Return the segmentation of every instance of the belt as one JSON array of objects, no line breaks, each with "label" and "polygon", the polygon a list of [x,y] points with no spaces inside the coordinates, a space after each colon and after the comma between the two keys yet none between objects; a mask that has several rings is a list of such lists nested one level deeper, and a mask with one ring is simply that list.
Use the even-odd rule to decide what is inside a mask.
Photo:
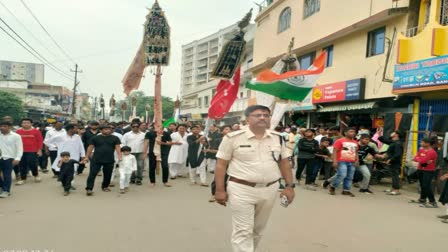
[{"label": "belt", "polygon": [[268,187],[276,183],[278,183],[278,180],[273,181],[266,184],[257,183],[251,182],[244,180],[236,178],[231,176],[229,179],[229,181],[230,181],[240,184],[252,187]]}]

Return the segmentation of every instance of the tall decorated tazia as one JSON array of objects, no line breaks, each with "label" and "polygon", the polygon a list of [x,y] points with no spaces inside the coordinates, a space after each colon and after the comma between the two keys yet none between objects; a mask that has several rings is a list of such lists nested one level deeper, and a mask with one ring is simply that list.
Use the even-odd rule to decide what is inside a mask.
[{"label": "tall decorated tazia", "polygon": [[[154,116],[153,120],[155,129],[160,137],[162,133],[162,103],[161,86],[162,66],[168,66],[170,54],[170,28],[164,13],[161,8],[157,0],[156,0],[146,17],[146,21],[144,25],[144,33],[143,40],[134,59],[125,76],[122,82],[123,84],[124,92],[128,95],[133,89],[138,89],[146,67],[150,67],[155,76],[154,99]],[[154,152],[155,154],[160,153],[160,146],[155,146]],[[157,158],[160,160],[160,154]]]}]

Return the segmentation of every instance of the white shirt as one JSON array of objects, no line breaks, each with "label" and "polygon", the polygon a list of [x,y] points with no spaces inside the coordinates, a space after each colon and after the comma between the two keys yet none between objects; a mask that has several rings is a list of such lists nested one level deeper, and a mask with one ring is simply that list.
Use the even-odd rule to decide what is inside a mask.
[{"label": "white shirt", "polygon": [[141,153],[143,152],[143,148],[145,137],[145,133],[139,131],[138,133],[134,133],[133,131],[129,132],[124,134],[122,142],[123,146],[129,146],[131,149],[131,153]]},{"label": "white shirt", "polygon": [[180,145],[172,145],[170,151],[168,158],[168,163],[170,163],[185,164],[187,159],[188,154],[188,150],[187,133],[186,134],[185,132],[183,137],[177,132],[171,134],[172,142],[179,142],[182,144]]},{"label": "white shirt", "polygon": [[131,155],[122,155],[122,159],[123,160],[119,161],[119,172],[122,174],[132,174],[133,171],[137,171],[137,162],[135,156]]},{"label": "white shirt", "polygon": [[13,132],[8,133],[10,134],[3,135],[5,134],[0,134],[0,145],[1,159],[12,159],[20,161],[23,154],[23,146],[21,136]]},{"label": "white shirt", "polygon": [[63,142],[65,138],[66,134],[66,131],[63,129],[59,130],[59,131],[55,129],[52,129],[47,132],[47,133],[44,140],[44,144],[48,147],[50,151],[57,151],[57,146]]},{"label": "white shirt", "polygon": [[57,148],[58,152],[57,157],[55,161],[52,165],[52,169],[59,171],[60,169],[57,165],[60,159],[60,154],[63,152],[69,152],[70,154],[70,158],[79,162],[80,158],[85,156],[85,150],[80,136],[75,134],[76,135],[70,136],[66,134],[65,135],[62,139],[62,142],[57,145]]}]

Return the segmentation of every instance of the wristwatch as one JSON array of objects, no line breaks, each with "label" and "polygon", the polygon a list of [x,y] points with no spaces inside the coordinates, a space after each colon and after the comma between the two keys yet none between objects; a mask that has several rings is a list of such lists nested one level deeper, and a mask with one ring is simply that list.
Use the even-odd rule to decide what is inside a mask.
[{"label": "wristwatch", "polygon": [[288,184],[289,183],[285,184],[285,188],[289,187],[294,189],[295,188],[295,184],[294,183]]}]

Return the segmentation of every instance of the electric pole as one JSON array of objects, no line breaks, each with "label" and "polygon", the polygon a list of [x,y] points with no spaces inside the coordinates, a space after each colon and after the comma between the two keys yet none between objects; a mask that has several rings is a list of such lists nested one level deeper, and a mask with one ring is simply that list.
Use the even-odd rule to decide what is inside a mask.
[{"label": "electric pole", "polygon": [[75,70],[70,70],[70,71],[75,73],[74,85],[73,89],[73,93],[72,110],[71,115],[74,117],[76,113],[76,91],[77,87],[79,84],[77,77],[78,73],[82,73],[82,70],[78,70],[78,66],[79,65],[75,64]]}]

